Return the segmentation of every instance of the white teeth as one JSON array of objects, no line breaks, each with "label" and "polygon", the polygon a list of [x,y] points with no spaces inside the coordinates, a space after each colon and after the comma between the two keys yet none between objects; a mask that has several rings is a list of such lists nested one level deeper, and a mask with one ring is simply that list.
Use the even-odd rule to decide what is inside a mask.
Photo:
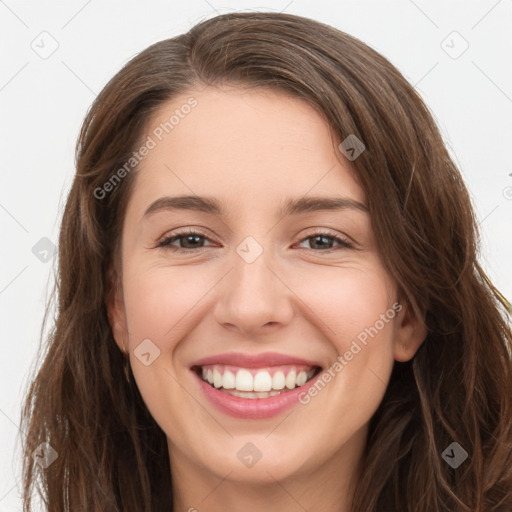
[{"label": "white teeth", "polygon": [[305,384],[307,380],[307,374],[305,371],[301,371],[297,376],[296,380],[297,386],[301,386]]},{"label": "white teeth", "polygon": [[223,380],[222,387],[225,389],[234,389],[235,387],[235,375],[231,372],[227,370],[225,370],[223,376]]},{"label": "white teeth", "polygon": [[252,375],[248,370],[244,369],[239,369],[236,376],[235,386],[237,390],[242,391],[253,391],[253,379]]},{"label": "white teeth", "polygon": [[285,381],[286,387],[289,389],[293,389],[295,388],[296,380],[296,372],[293,370],[287,374]]},{"label": "white teeth", "polygon": [[275,390],[280,390],[284,388],[285,386],[285,377],[283,372],[282,371],[278,371],[273,375],[272,380],[272,388]]},{"label": "white teeth", "polygon": [[262,392],[241,392],[234,390],[226,392],[229,393],[229,394],[243,398],[255,399],[260,398],[266,398],[278,395],[282,392],[278,391]]},{"label": "white teeth", "polygon": [[252,373],[247,369],[241,368],[235,372],[225,369],[222,374],[223,365],[215,365],[208,368],[203,367],[201,372],[203,379],[211,384],[217,389],[222,388],[225,390],[236,390],[231,393],[240,396],[250,394],[251,397],[258,398],[265,398],[269,396],[274,396],[282,390],[286,391],[294,389],[298,386],[303,386],[314,374],[316,370],[311,370],[307,372],[303,370],[290,369],[286,375],[284,371],[278,369],[272,377],[267,370],[258,370],[253,377]]},{"label": "white teeth", "polygon": [[218,388],[222,387],[223,383],[223,377],[220,373],[217,368],[215,368],[213,374],[213,381],[214,387]]},{"label": "white teeth", "polygon": [[260,392],[269,391],[272,389],[272,378],[268,372],[264,371],[258,371],[254,378],[254,391]]}]

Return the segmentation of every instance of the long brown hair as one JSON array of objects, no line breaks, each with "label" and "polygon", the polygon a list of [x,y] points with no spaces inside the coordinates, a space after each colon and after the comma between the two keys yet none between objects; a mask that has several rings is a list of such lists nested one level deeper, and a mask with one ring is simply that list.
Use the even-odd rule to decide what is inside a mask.
[{"label": "long brown hair", "polygon": [[[224,14],[195,25],[188,33],[154,44],[132,59],[101,91],[85,119],[77,144],[76,173],[63,215],[59,243],[59,264],[55,292],[58,298],[56,318],[45,345],[44,359],[27,393],[22,415],[24,437],[24,510],[31,510],[31,496],[36,488],[50,511],[159,511],[172,509],[170,468],[166,437],[145,407],[131,373],[125,378],[123,356],[113,339],[106,308],[118,265],[120,231],[134,176],[130,172],[100,200],[95,193],[127,162],[138,147],[148,119],[163,103],[194,88],[224,84],[274,88],[306,100],[324,117],[341,141],[354,133],[367,148],[351,165],[366,194],[373,227],[384,263],[406,300],[425,316],[428,336],[411,362],[396,363],[383,401],[371,420],[362,473],[351,510],[355,512],[492,512],[512,510],[512,340],[506,301],[485,275],[477,260],[478,232],[468,192],[445,147],[430,112],[412,86],[385,58],[357,39],[324,24],[293,15],[260,12]],[[46,469],[34,463],[32,452],[45,441],[59,454]],[[441,455],[454,442],[466,451],[469,457],[455,469]]]}]

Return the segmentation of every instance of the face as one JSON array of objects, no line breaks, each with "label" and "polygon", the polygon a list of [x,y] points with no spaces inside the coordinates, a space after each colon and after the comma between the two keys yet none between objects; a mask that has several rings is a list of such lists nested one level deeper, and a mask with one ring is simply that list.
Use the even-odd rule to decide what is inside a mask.
[{"label": "face", "polygon": [[[147,408],[168,437],[171,465],[176,475],[188,467],[201,474],[242,481],[266,481],[310,474],[325,466],[333,468],[360,453],[366,439],[368,422],[383,398],[394,362],[411,359],[425,335],[419,323],[397,296],[397,287],[382,265],[364,195],[326,122],[306,103],[283,93],[235,88],[207,89],[178,97],[161,108],[151,121],[143,140],[155,141],[140,165],[125,216],[121,247],[122,266],[117,298],[109,307],[109,316],[117,344],[129,351],[133,373]],[[183,114],[167,133],[160,128],[178,109]],[[192,95],[198,103],[193,108],[180,110]]]}]

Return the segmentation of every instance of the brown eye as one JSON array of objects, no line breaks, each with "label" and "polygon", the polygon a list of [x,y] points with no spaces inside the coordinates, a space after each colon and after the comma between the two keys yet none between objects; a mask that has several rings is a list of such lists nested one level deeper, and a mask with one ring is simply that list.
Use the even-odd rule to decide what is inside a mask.
[{"label": "brown eye", "polygon": [[[156,247],[162,248],[166,250],[186,252],[193,252],[208,247],[204,245],[205,240],[210,240],[206,235],[192,230],[182,231],[165,238],[158,243]],[[352,248],[353,246],[349,241],[337,235],[320,231],[302,239],[300,243],[309,241],[310,247],[304,248],[318,252],[330,252],[342,249]],[[180,242],[178,246],[172,244],[176,242]],[[333,243],[338,245],[333,247]]]},{"label": "brown eye", "polygon": [[[354,246],[345,239],[333,234],[327,233],[316,233],[301,240],[300,244],[306,241],[311,240],[310,245],[310,249],[319,252],[330,252],[336,250],[350,248]],[[339,247],[332,247],[332,243],[337,243]]]},{"label": "brown eye", "polygon": [[[198,249],[202,249],[204,246],[204,240],[209,240],[204,234],[193,231],[185,231],[183,232],[174,234],[171,236],[167,237],[157,244],[157,247],[163,248],[167,250],[180,251],[194,251]],[[179,247],[173,245],[175,241],[179,241]]]}]

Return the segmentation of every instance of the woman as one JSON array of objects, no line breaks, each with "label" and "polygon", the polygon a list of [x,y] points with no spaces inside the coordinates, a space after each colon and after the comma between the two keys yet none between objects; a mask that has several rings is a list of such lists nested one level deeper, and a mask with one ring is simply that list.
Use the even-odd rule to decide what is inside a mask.
[{"label": "woman", "polygon": [[22,417],[26,431],[24,485],[25,511],[37,479],[49,511],[229,511],[294,510],[358,512],[512,511],[512,398],[511,332],[507,322],[507,303],[477,264],[476,224],[468,193],[430,114],[417,93],[387,60],[358,40],[328,26],[298,16],[270,13],[234,13],[203,21],[184,35],[154,44],[130,61],[103,89],[85,120],[77,147],[77,173],[64,211],[59,246],[58,315],[43,363],[29,391]]}]

